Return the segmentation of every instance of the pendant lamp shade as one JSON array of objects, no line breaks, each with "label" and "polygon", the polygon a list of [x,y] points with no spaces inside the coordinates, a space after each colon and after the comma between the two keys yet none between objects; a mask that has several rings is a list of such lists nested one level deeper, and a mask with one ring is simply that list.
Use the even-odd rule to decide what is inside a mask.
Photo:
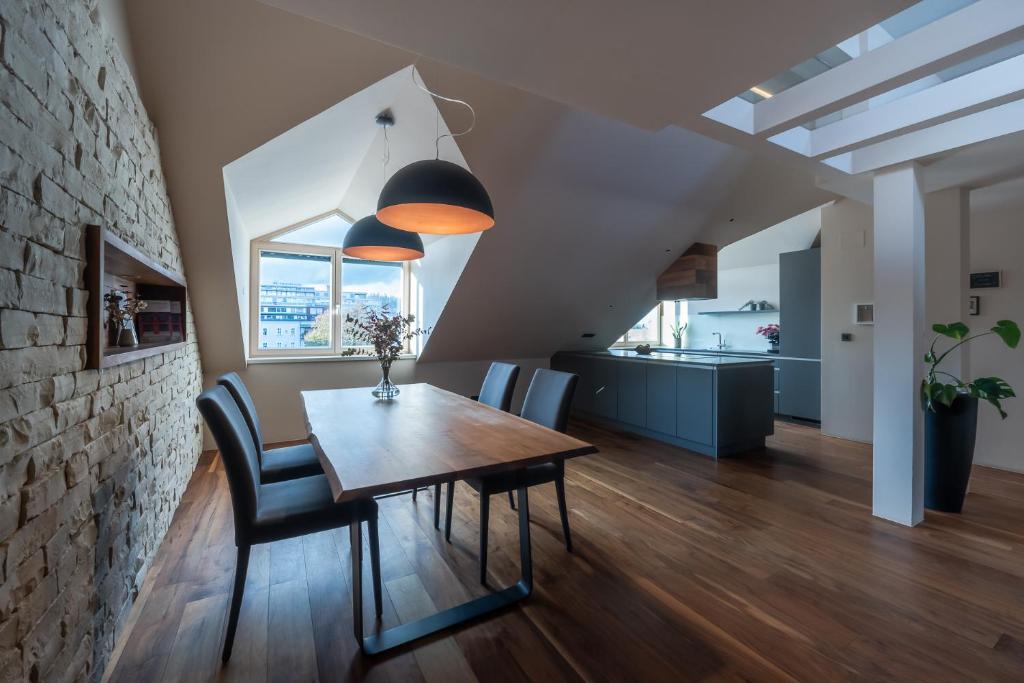
[{"label": "pendant lamp shade", "polygon": [[486,189],[475,176],[463,167],[451,162],[436,159],[413,162],[396,172],[386,183],[379,197],[376,216],[382,223],[404,231],[433,234],[460,234],[485,231],[494,225],[494,211]]},{"label": "pendant lamp shade", "polygon": [[382,223],[374,216],[370,215],[354,223],[345,236],[342,250],[345,255],[361,259],[381,261],[399,261],[414,260],[424,256],[424,246],[421,237],[416,233],[396,229]]}]

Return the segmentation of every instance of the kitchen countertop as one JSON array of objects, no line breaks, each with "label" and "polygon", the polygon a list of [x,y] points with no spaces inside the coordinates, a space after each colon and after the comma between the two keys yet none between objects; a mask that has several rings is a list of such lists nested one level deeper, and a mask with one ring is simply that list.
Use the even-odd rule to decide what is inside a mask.
[{"label": "kitchen countertop", "polygon": [[653,351],[649,354],[639,354],[632,350],[626,349],[610,349],[606,351],[594,351],[566,352],[601,357],[619,358],[638,361],[711,367],[725,367],[759,365],[767,363],[770,359],[757,359],[719,355],[686,354],[675,351],[671,352]]},{"label": "kitchen countertop", "polygon": [[664,353],[688,355],[738,356],[763,358],[771,360],[783,359],[784,360],[799,360],[816,362],[820,362],[820,359],[812,358],[805,358],[779,355],[779,353],[772,353],[765,351],[749,351],[729,349],[718,350],[712,349],[678,349],[666,347],[657,347],[652,350],[656,353]]}]

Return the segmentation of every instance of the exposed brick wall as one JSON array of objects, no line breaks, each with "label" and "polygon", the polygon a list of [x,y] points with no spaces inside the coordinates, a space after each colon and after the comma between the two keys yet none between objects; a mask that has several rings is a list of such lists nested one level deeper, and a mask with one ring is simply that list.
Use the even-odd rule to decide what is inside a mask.
[{"label": "exposed brick wall", "polygon": [[[183,269],[154,132],[124,61],[98,17],[94,0],[1,0],[0,5],[0,580],[0,681],[97,680],[200,453],[201,435],[194,399],[201,388],[201,368],[195,342],[179,351],[101,371],[85,370],[84,225],[100,223],[177,273]],[[188,313],[190,339],[196,339]]]}]

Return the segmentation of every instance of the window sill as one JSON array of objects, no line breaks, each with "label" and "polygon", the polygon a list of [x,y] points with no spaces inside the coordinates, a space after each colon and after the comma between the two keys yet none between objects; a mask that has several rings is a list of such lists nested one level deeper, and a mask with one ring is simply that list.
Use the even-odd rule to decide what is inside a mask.
[{"label": "window sill", "polygon": [[[326,362],[364,362],[371,361],[375,363],[379,362],[377,358],[373,356],[346,356],[331,355],[327,356],[263,356],[251,357],[247,359],[247,365],[289,363]],[[411,354],[402,354],[398,360],[415,360],[417,355]]]}]

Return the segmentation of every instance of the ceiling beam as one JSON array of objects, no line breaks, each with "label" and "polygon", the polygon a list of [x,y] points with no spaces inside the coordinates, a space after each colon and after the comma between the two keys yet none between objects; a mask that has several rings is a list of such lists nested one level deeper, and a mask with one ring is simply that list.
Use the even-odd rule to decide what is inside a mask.
[{"label": "ceiling beam", "polygon": [[1021,55],[862,112],[810,131],[809,156],[819,159],[849,151],[856,148],[1005,103],[1024,96],[1024,55]]},{"label": "ceiling beam", "polygon": [[767,137],[913,81],[996,48],[1024,36],[1024,3],[1019,0],[980,0],[975,3],[815,77],[754,105],[753,133]]},{"label": "ceiling beam", "polygon": [[876,170],[897,164],[938,154],[988,140],[1024,131],[1024,99],[1012,102],[906,134],[827,159],[825,163],[845,172],[855,174]]}]

